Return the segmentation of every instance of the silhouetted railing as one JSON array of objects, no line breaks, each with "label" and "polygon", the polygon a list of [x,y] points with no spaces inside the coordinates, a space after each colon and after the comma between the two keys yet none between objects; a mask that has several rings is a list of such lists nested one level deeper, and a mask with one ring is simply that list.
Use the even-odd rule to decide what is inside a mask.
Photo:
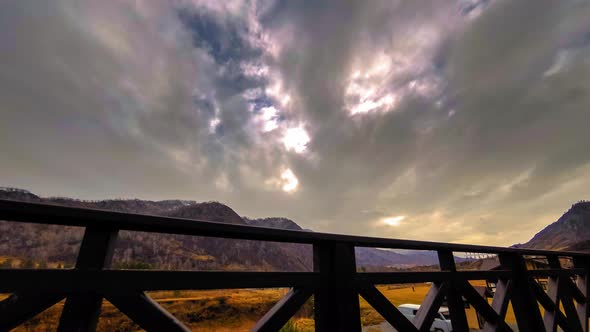
[{"label": "silhouetted railing", "polygon": [[[283,230],[163,217],[0,200],[0,220],[85,227],[85,231],[75,269],[0,269],[0,292],[13,294],[0,303],[0,331],[10,330],[66,297],[58,331],[95,331],[103,297],[147,331],[190,331],[187,327],[146,295],[145,290],[185,290],[288,287],[292,290],[272,308],[254,327],[252,331],[278,331],[313,294],[316,331],[361,331],[359,294],[398,331],[429,331],[440,306],[446,300],[454,331],[469,331],[464,305],[464,298],[485,320],[484,331],[513,331],[505,320],[509,302],[513,307],[519,331],[526,332],[556,331],[558,326],[565,331],[588,332],[588,303],[590,255],[583,253],[520,249],[414,241]],[[314,272],[233,272],[109,270],[114,244],[119,230],[125,230],[268,241],[313,244]],[[356,272],[355,247],[371,247],[437,251],[441,271],[368,273]],[[430,289],[412,322],[408,319],[374,286],[380,284],[417,283],[431,282]],[[498,254],[500,269],[480,271],[457,271],[453,252]],[[496,280],[496,290],[491,304],[470,284],[470,280]],[[525,255],[547,258],[548,269],[528,270]],[[562,268],[560,262],[562,256],[573,259],[573,268]],[[549,280],[547,293],[536,281],[540,278]],[[544,308],[543,316],[538,305]]]}]

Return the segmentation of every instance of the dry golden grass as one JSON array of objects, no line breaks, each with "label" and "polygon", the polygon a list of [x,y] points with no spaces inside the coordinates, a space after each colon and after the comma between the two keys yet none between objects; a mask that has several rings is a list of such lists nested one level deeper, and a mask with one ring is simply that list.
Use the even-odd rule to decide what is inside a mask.
[{"label": "dry golden grass", "polygon": [[5,263],[7,260],[11,260],[12,262],[15,266],[20,266],[18,265],[22,264],[22,260],[16,257],[6,256],[0,256],[0,265]]},{"label": "dry golden grass", "polygon": [[24,323],[11,332],[39,332],[56,331],[58,326],[59,319],[63,306],[64,301],[60,301],[62,302],[58,303],[39,314],[34,317],[30,320]]},{"label": "dry golden grass", "polygon": [[[396,306],[407,303],[414,304],[420,304],[425,297],[430,287],[428,284],[416,284],[413,289],[409,287],[378,286],[377,288]],[[385,320],[361,297],[360,300],[360,304],[362,321],[364,326],[377,325]],[[467,309],[466,312],[468,320],[469,326],[473,328],[478,327],[476,312],[472,309]]]},{"label": "dry golden grass", "polygon": [[[429,289],[430,285],[426,284],[416,284],[412,290],[412,287],[392,285],[382,286],[377,287],[383,294],[386,297],[396,306],[406,303],[420,304],[425,297]],[[377,325],[385,320],[361,297],[360,299],[361,315],[364,326]],[[466,312],[468,323],[470,328],[478,328],[478,325],[476,312],[471,306]],[[514,313],[511,305],[509,305],[506,317],[506,321],[509,323],[515,323],[516,321]],[[481,286],[485,285],[485,281],[472,281],[471,284],[475,286]],[[544,311],[542,307],[540,311]]]},{"label": "dry golden grass", "polygon": [[[179,291],[162,291],[152,292],[148,294],[181,321],[186,324],[194,331],[230,331],[234,332],[249,331],[256,321],[264,315],[280,298],[286,294],[287,289],[241,289],[237,290]],[[431,286],[427,284],[415,284],[413,288],[409,285],[390,285],[376,287],[396,306],[405,303],[421,303]],[[98,331],[139,331],[139,327],[105,300],[98,325]],[[29,332],[52,331],[56,329],[64,302],[62,301],[13,331],[20,332]],[[309,302],[292,320],[293,326],[300,332],[314,331],[313,311]],[[360,296],[361,318],[364,326],[378,325],[385,320]],[[477,319],[474,308],[466,309],[469,325],[472,329],[477,327]],[[515,322],[514,314],[510,306],[506,317],[508,322]],[[5,298],[7,294],[0,294],[0,299]]]},{"label": "dry golden grass", "polygon": [[[158,301],[162,306],[194,331],[209,331],[234,332],[249,331],[254,325],[287,291],[286,289],[241,289],[235,290],[189,291],[177,292],[170,291],[150,292],[150,296]],[[121,332],[126,331],[142,331],[139,327],[107,301],[104,300],[99,320],[97,330]],[[17,328],[15,332],[29,332],[56,331],[64,301],[62,301]],[[304,308],[292,321],[294,325],[300,332],[313,331],[313,320],[305,316],[311,316],[311,309],[307,308],[307,313]]]},{"label": "dry golden grass", "polygon": [[[10,261],[11,268],[22,268],[25,261],[21,258],[12,256],[0,256],[0,265],[3,265],[5,262]],[[66,264],[62,261],[56,261],[54,262],[48,262],[43,264],[44,266],[39,262],[33,262],[32,268],[50,268],[54,269],[61,268]],[[4,268],[8,268],[6,265]]]}]

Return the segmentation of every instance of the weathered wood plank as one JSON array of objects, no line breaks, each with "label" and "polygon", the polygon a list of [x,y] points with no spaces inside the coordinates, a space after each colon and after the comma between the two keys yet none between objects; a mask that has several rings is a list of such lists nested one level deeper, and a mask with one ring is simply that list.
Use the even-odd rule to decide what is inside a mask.
[{"label": "weathered wood plank", "polygon": [[[466,299],[474,308],[478,312],[483,316],[486,321],[486,323],[484,331],[513,331],[505,322],[505,310],[503,315],[501,315],[502,311],[496,312],[480,294],[474,289],[472,285],[465,281],[461,286],[463,291],[463,295]],[[504,297],[505,305],[503,306],[507,306],[506,295],[500,295],[500,297]]]},{"label": "weathered wood plank", "polygon": [[149,332],[153,331],[188,332],[191,330],[143,292],[131,292],[133,293],[115,294],[106,294],[106,298],[110,302],[123,313],[145,330]]},{"label": "weathered wood plank", "polygon": [[502,266],[513,271],[512,284],[512,290],[511,301],[516,316],[518,328],[520,332],[541,332],[545,330],[541,314],[533,292],[530,286],[525,263],[523,257],[517,254],[500,254],[499,256]]},{"label": "weathered wood plank", "polygon": [[568,326],[566,317],[559,309],[558,311],[556,305],[549,296],[537,282],[530,281],[530,285],[536,297],[536,300],[542,305],[545,310],[550,310],[556,312],[557,316],[557,323],[560,327],[566,331],[569,331],[569,326]]},{"label": "weathered wood plank", "polygon": [[431,326],[438,311],[443,301],[446,294],[449,285],[445,282],[442,283],[433,283],[430,288],[417,313],[414,319],[413,324],[417,327],[419,331],[423,332],[430,331]]},{"label": "weathered wood plank", "polygon": [[[88,292],[72,294],[68,296],[61,315],[58,330],[59,332],[82,331],[95,331],[102,304],[102,294],[92,290]],[[76,266],[76,270],[100,270],[110,265],[118,232],[116,229],[104,228],[88,227],[85,231],[78,256]],[[91,283],[87,286],[94,286]]]},{"label": "weathered wood plank", "polygon": [[47,293],[23,292],[21,293],[15,293],[4,300],[0,302],[0,331],[8,331],[14,328],[38,314],[60,301],[66,296],[58,293]]},{"label": "weathered wood plank", "polygon": [[[526,255],[555,255],[555,251],[457,244],[433,242],[367,237],[333,234],[317,232],[306,232],[275,229],[260,227],[228,224],[198,220],[116,212],[94,209],[76,208],[45,204],[13,201],[9,200],[0,200],[0,220],[5,220],[86,227],[91,226],[110,227],[122,230],[131,230],[162,233],[209,236],[227,238],[300,243],[344,242],[354,246],[424,250],[450,250],[456,252],[473,252],[497,254],[502,253],[510,253]],[[586,257],[588,254],[577,252],[560,252],[560,255],[575,257]]]},{"label": "weathered wood plank", "polygon": [[[560,284],[558,277],[548,277],[548,286],[547,295],[549,299],[554,306],[550,307],[545,307],[545,312],[543,318],[545,328],[547,332],[557,332],[558,315],[560,314],[559,309],[559,302]],[[532,283],[536,283],[536,281],[531,281]]]},{"label": "weathered wood plank", "polygon": [[352,245],[344,243],[323,243],[314,245],[314,271],[320,272],[320,285],[314,293],[315,313],[315,323],[316,331],[321,332],[341,331],[360,332],[361,328],[359,300],[359,296],[355,288],[351,287],[353,283],[353,277],[356,272],[355,251]]},{"label": "weathered wood plank", "polygon": [[442,271],[447,271],[451,273],[453,277],[449,282],[448,290],[446,295],[449,312],[452,323],[453,330],[458,331],[468,331],[469,328],[465,311],[465,307],[462,298],[462,292],[464,281],[453,278],[457,273],[453,252],[449,250],[439,250],[438,253],[439,264]]},{"label": "weathered wood plank", "polygon": [[577,309],[578,317],[579,317],[583,332],[589,332],[589,322],[588,324],[590,308],[589,302],[590,292],[590,260],[587,258],[574,258],[574,266],[585,271],[577,276],[576,283],[577,288],[584,297],[586,299],[583,301],[578,301]]},{"label": "weathered wood plank", "polygon": [[251,330],[254,332],[270,332],[279,331],[304,303],[308,300],[313,293],[313,289],[293,289],[271,308],[257,323]]},{"label": "weathered wood plank", "polygon": [[411,321],[406,318],[378,289],[373,286],[367,286],[359,289],[360,295],[390,324],[399,331],[418,332],[418,330]]},{"label": "weathered wood plank", "polygon": [[[497,319],[493,312],[504,318],[508,302],[508,289],[494,298],[491,311],[478,300],[468,288],[460,288],[467,279],[499,279],[498,291],[504,283],[513,289],[511,298],[521,332],[533,331],[556,330],[556,324],[567,330],[588,332],[588,288],[589,254],[428,242],[340,235],[312,232],[301,232],[162,217],[0,200],[0,220],[4,220],[87,227],[76,269],[55,271],[0,270],[0,292],[35,293],[62,293],[68,296],[60,326],[60,331],[85,331],[94,329],[103,293],[109,293],[124,306],[146,306],[146,310],[155,310],[148,297],[134,296],[126,299],[124,294],[135,294],[144,290],[285,287],[316,288],[316,326],[318,331],[360,331],[360,320],[357,289],[382,283],[434,282],[432,287],[414,322],[420,331],[428,330],[444,295],[448,294],[451,314],[455,330],[465,329],[464,309],[459,307],[463,293],[468,294],[489,320]],[[307,243],[314,245],[314,273],[231,273],[152,271],[104,271],[110,262],[113,244],[117,229],[268,241]],[[428,250],[438,250],[443,272],[355,273],[354,246]],[[456,271],[452,251],[500,254],[502,270],[486,271]],[[527,271],[522,255],[546,255],[552,263],[551,269]],[[21,318],[41,309],[48,301],[38,298],[38,307],[26,298],[11,310],[21,305]],[[549,277],[556,282],[555,294],[547,295],[537,284],[530,281],[535,277]],[[575,269],[562,269],[556,262],[559,255],[574,257]],[[543,323],[534,294],[543,306],[556,314]],[[560,300],[564,304],[565,316],[559,309]],[[384,300],[373,293],[373,302]],[[569,279],[577,274],[577,286]],[[137,315],[133,308],[127,308],[132,315]]]},{"label": "weathered wood plank", "polygon": [[567,279],[560,278],[561,286],[561,293],[559,297],[564,309],[568,325],[570,327],[570,331],[575,332],[582,332],[583,330],[575,305],[574,306],[572,287],[569,286],[571,281],[568,277]]},{"label": "weathered wood plank", "polygon": [[319,274],[311,272],[218,272],[184,271],[96,270],[0,270],[0,292],[9,293],[16,291],[47,292],[56,291],[70,293],[90,292],[94,291],[99,293],[112,292],[167,290],[192,290],[253,288],[275,288],[282,287],[289,288],[293,287],[312,288],[319,287]]},{"label": "weathered wood plank", "polygon": [[494,296],[492,300],[492,307],[497,314],[502,318],[506,317],[508,306],[510,301],[511,289],[511,284],[510,280],[499,279],[496,285],[496,291]]}]

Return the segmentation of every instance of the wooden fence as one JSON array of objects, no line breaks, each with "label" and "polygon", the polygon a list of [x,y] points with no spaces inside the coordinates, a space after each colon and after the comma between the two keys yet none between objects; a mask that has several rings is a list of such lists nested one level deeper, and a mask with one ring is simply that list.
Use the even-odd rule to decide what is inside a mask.
[{"label": "wooden fence", "polygon": [[[254,326],[253,331],[278,331],[313,294],[316,331],[361,331],[359,294],[398,331],[429,331],[443,301],[448,307],[454,332],[469,331],[463,301],[469,302],[485,321],[484,331],[513,331],[504,319],[510,302],[514,311],[519,331],[526,332],[557,331],[559,325],[563,331],[588,332],[588,303],[590,255],[583,253],[534,250],[403,240],[284,230],[88,209],[73,208],[42,204],[0,200],[0,220],[84,227],[85,231],[75,269],[0,269],[0,292],[13,294],[0,303],[0,331],[8,331],[65,298],[58,331],[95,331],[103,297],[107,299],[122,312],[147,331],[190,331],[186,326],[144,293],[155,290],[188,290],[285,287],[292,289]],[[313,272],[214,272],[192,271],[116,270],[109,269],[119,230],[125,230],[236,239],[311,244],[313,248]],[[355,260],[355,247],[369,247],[434,251],[438,253],[440,271],[371,273],[357,271]],[[414,319],[409,321],[374,285],[430,282],[431,287]],[[498,255],[500,269],[481,271],[457,271],[454,253],[477,253]],[[470,285],[470,280],[496,280],[496,290],[491,304]],[[526,256],[545,257],[549,268],[536,270],[527,269]],[[574,267],[562,268],[559,258],[570,258]],[[548,280],[548,291],[543,290],[537,281],[541,278]],[[542,315],[539,304],[544,308]]]}]

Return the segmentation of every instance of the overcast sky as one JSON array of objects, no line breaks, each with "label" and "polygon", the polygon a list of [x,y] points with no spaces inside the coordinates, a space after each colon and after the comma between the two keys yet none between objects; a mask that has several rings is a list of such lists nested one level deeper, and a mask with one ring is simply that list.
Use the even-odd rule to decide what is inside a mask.
[{"label": "overcast sky", "polygon": [[117,198],[218,200],[249,217],[285,216],[312,230],[376,236],[501,245],[526,241],[548,223],[554,221],[574,202],[590,196],[590,0],[480,0],[286,1],[152,0],[64,1],[3,0],[0,6],[0,185],[22,187],[44,196],[66,196],[87,199]]}]

